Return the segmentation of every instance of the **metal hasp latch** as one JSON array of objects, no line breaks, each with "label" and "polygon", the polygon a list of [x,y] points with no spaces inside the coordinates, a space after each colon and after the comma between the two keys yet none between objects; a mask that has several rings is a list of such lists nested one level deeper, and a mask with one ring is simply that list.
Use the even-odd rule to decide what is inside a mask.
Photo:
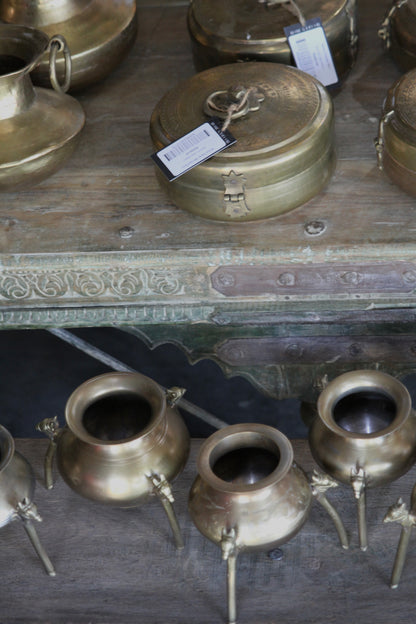
[{"label": "metal hasp latch", "polygon": [[245,200],[245,194],[244,183],[247,181],[243,174],[238,174],[232,170],[227,174],[222,175],[224,182],[224,210],[226,215],[232,217],[242,217],[246,215],[250,212]]}]

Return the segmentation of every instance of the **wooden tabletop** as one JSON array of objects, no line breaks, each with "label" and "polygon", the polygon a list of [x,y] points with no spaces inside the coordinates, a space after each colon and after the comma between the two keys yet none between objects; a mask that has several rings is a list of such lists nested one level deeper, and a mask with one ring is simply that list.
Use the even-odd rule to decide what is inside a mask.
[{"label": "wooden tabletop", "polygon": [[[104,81],[76,96],[86,111],[87,122],[78,147],[68,163],[60,171],[31,190],[2,194],[0,205],[0,322],[2,327],[126,323],[155,322],[144,313],[144,307],[166,308],[168,318],[207,321],[215,309],[227,306],[270,305],[280,310],[329,309],[366,309],[369,305],[384,307],[413,306],[415,302],[416,252],[415,200],[394,186],[377,168],[374,144],[383,98],[399,72],[376,35],[390,0],[361,0],[358,4],[360,42],[357,61],[338,94],[334,96],[338,161],[335,173],[327,188],[311,201],[287,214],[257,223],[219,223],[196,217],[172,205],[157,185],[150,156],[152,149],[148,129],[150,115],[159,99],[179,81],[195,74],[186,24],[187,1],[141,0],[137,3],[139,29],[135,47],[127,59]],[[258,270],[267,269],[261,281]],[[232,287],[243,275],[238,289]]]},{"label": "wooden tabletop", "polygon": [[[55,471],[55,488],[47,492],[42,485],[42,459],[48,441],[16,439],[16,447],[32,463],[37,479],[35,501],[44,521],[35,527],[58,573],[53,579],[45,574],[18,520],[1,528],[0,569],[0,621],[6,624],[34,622],[56,624],[162,624],[220,624],[226,622],[226,565],[221,559],[220,549],[202,536],[192,523],[187,511],[187,496],[196,472],[195,460],[200,444],[199,440],[193,440],[191,455],[185,470],[174,484],[175,506],[186,545],[182,552],[175,551],[163,507],[155,500],[137,509],[125,510],[102,506],[81,498],[71,490]],[[394,523],[382,524],[385,511],[402,495],[407,504],[416,475],[413,467],[409,473],[390,485],[368,491],[367,508],[369,547],[366,553],[359,550],[353,494],[349,487],[343,486],[329,492],[328,497],[342,516],[350,541],[350,550],[341,550],[332,522],[321,507],[314,501],[308,520],[296,537],[281,547],[281,559],[271,559],[267,553],[240,554],[237,565],[238,624],[348,624],[352,622],[386,624],[406,624],[411,621],[414,608],[414,575],[416,568],[415,544],[411,542],[401,582],[397,591],[389,588],[390,575],[401,527]],[[305,441],[293,441],[295,460],[309,472],[314,465]]]}]

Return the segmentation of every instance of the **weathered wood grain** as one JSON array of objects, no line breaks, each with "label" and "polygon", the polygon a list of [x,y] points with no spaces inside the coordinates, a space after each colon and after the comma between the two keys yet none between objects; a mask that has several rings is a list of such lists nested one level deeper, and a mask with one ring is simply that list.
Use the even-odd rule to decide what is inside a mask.
[{"label": "weathered wood grain", "polygon": [[[134,623],[211,624],[226,622],[225,567],[218,548],[203,538],[192,524],[186,510],[188,491],[196,473],[195,460],[200,441],[193,441],[191,456],[185,471],[175,483],[176,508],[185,539],[185,549],[180,554],[175,551],[162,508],[156,501],[135,510],[107,508],[82,499],[70,490],[58,475],[53,491],[45,491],[42,485],[42,458],[47,443],[42,440],[17,440],[17,448],[32,462],[38,480],[35,500],[44,520],[36,528],[57,570],[57,577],[51,578],[45,575],[18,521],[10,524],[0,530],[0,621],[4,624],[34,623],[51,624],[127,624]],[[352,492],[344,486],[331,491],[329,497],[343,517],[351,543],[350,551],[341,551],[334,528],[323,510],[315,503],[306,524],[297,536],[281,548],[283,556],[282,560],[272,560],[264,553],[241,555],[238,561],[238,607],[240,624],[329,624],[374,623],[381,624],[406,624],[411,620],[414,601],[415,545],[412,541],[399,590],[390,590],[388,584],[399,533],[399,525],[381,523],[387,509],[401,494],[407,501],[416,476],[414,467],[408,474],[391,485],[368,492],[369,549],[365,554],[359,550]],[[305,441],[293,441],[296,461],[308,471],[314,466]]]}]

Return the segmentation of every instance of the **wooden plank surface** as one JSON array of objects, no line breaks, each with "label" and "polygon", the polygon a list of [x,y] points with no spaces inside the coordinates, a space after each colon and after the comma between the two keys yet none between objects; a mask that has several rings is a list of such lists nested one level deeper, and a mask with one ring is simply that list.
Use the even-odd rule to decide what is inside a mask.
[{"label": "wooden plank surface", "polygon": [[[359,3],[360,46],[357,61],[341,90],[335,97],[336,133],[338,164],[334,177],[325,191],[302,207],[290,213],[261,223],[221,224],[193,216],[173,206],[158,187],[149,156],[152,151],[148,130],[150,116],[158,100],[181,80],[194,75],[189,38],[186,28],[186,2],[139,2],[138,16],[139,30],[136,45],[128,58],[108,79],[77,96],[86,111],[87,122],[77,151],[62,170],[30,191],[3,194],[0,209],[0,249],[5,254],[47,254],[126,251],[169,251],[173,262],[186,262],[188,249],[197,250],[201,259],[209,248],[224,250],[242,250],[248,261],[265,262],[261,253],[273,251],[276,261],[306,262],[375,258],[397,256],[400,244],[400,258],[414,257],[415,229],[413,225],[414,200],[398,189],[377,170],[373,140],[376,135],[381,106],[387,89],[400,74],[377,38],[377,29],[391,0],[364,0]],[[323,220],[327,226],[322,236],[308,237],[303,227],[309,220]],[[128,239],[120,239],[119,229],[126,226],[134,227],[134,235]]]},{"label": "wooden plank surface", "polygon": [[[155,501],[138,509],[126,510],[104,507],[82,499],[70,490],[58,475],[54,490],[47,492],[42,485],[42,462],[46,440],[17,440],[15,445],[32,463],[38,480],[35,499],[44,520],[36,528],[57,570],[56,578],[47,577],[18,522],[2,527],[0,534],[0,623],[5,624],[32,623],[53,624],[162,624],[210,624],[226,622],[225,581],[226,568],[218,548],[201,536],[187,514],[187,494],[196,473],[195,459],[201,441],[193,440],[190,459],[184,472],[175,483],[176,509],[185,539],[185,548],[181,553],[175,552],[162,507]],[[390,485],[368,492],[369,549],[365,554],[358,549],[353,493],[346,486],[331,491],[329,497],[343,517],[351,543],[349,551],[340,549],[331,521],[315,502],[308,520],[297,536],[281,547],[283,558],[276,562],[263,553],[240,555],[237,565],[239,624],[346,624],[357,623],[398,624],[411,622],[414,608],[414,576],[416,568],[416,546],[413,538],[399,590],[390,590],[388,584],[399,533],[399,525],[381,523],[386,510],[401,494],[407,502],[416,476],[414,467],[407,475]],[[294,441],[295,459],[306,471],[314,467],[305,441]]]}]

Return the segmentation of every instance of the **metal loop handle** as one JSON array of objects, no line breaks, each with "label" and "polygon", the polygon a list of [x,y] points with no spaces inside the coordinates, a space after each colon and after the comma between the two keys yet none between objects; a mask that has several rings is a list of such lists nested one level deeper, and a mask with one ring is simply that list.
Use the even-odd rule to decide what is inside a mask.
[{"label": "metal loop handle", "polygon": [[[63,93],[67,92],[70,86],[71,79],[72,65],[71,55],[66,41],[64,37],[60,35],[55,35],[50,39],[49,46],[49,73],[52,86],[57,92]],[[63,52],[65,66],[64,81],[62,85],[58,81],[56,68],[57,56],[58,52]]]},{"label": "metal loop handle", "polygon": [[257,0],[261,4],[265,4],[267,7],[271,7],[275,5],[281,5],[288,10],[299,19],[300,24],[305,27],[306,20],[300,8],[295,0]]},{"label": "metal loop handle", "polygon": [[232,120],[240,118],[246,115],[250,112],[259,110],[261,102],[264,100],[264,95],[259,92],[256,87],[251,87],[247,88],[239,87],[214,92],[208,96],[204,103],[204,112],[209,116],[215,115],[225,120],[222,130],[224,131]]}]

